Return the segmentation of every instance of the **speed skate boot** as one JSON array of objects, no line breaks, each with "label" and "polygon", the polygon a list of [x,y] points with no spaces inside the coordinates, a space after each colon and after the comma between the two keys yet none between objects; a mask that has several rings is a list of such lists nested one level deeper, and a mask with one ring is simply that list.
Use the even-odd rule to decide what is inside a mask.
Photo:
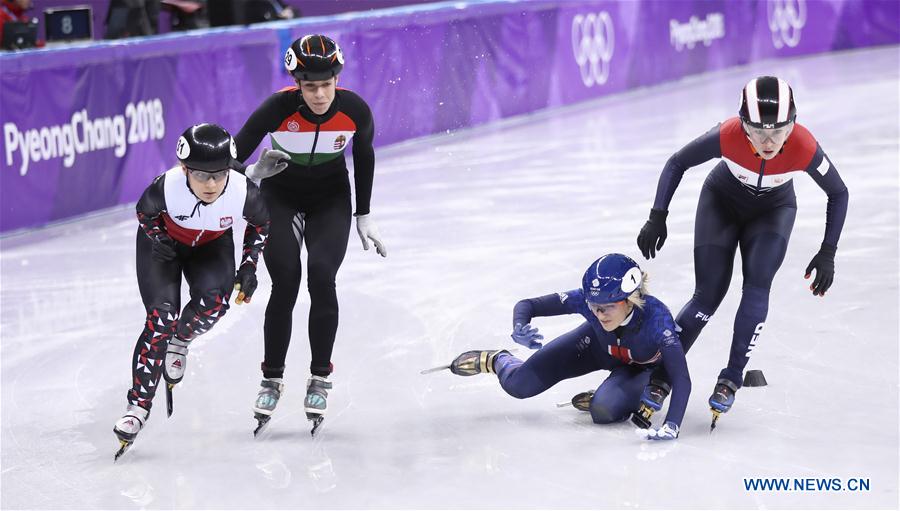
[{"label": "speed skate boot", "polygon": [[713,415],[711,426],[711,431],[715,429],[720,414],[728,412],[733,405],[735,398],[735,394],[738,388],[732,381],[721,377],[717,382],[713,393],[709,399],[710,408]]},{"label": "speed skate boot", "polygon": [[185,373],[188,350],[190,342],[173,337],[169,340],[165,360],[165,369],[164,374],[166,382],[173,386],[181,381]]},{"label": "speed skate boot", "polygon": [[571,403],[573,407],[580,411],[590,411],[590,403],[595,393],[592,389],[588,391],[582,392],[577,394],[571,399]]},{"label": "speed skate boot", "polygon": [[173,388],[182,380],[185,373],[189,342],[174,337],[169,340],[166,354],[163,374],[166,381],[166,395],[167,417],[171,417],[173,413]]},{"label": "speed skate boot", "polygon": [[652,380],[644,389],[641,397],[641,401],[637,412],[633,413],[631,417],[632,422],[641,429],[648,429],[651,425],[651,416],[662,408],[664,402],[671,391],[671,386],[663,380]]},{"label": "speed skate boot", "polygon": [[268,423],[277,405],[280,398],[284,391],[283,378],[264,378],[261,382],[261,386],[253,408],[255,419],[259,422],[254,432],[254,436],[259,435]]},{"label": "speed skate boot", "polygon": [[449,368],[453,374],[464,376],[471,376],[479,374],[496,374],[494,363],[500,354],[511,355],[507,350],[474,350],[465,352],[454,359]]},{"label": "speed skate boot", "polygon": [[147,420],[150,412],[148,410],[136,405],[129,404],[124,415],[115,423],[113,431],[117,437],[120,443],[120,448],[115,455],[114,461],[124,454],[135,440],[138,434]]},{"label": "speed skate boot", "polygon": [[332,389],[332,383],[328,381],[326,377],[312,375],[307,382],[307,391],[304,404],[307,419],[313,422],[311,431],[311,435],[314,435],[324,419],[324,416],[327,410],[327,402],[328,390]]}]

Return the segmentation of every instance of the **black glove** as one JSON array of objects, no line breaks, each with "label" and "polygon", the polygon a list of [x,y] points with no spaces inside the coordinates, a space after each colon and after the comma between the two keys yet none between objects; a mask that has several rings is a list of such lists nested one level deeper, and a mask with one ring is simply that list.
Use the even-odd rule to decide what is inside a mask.
[{"label": "black glove", "polygon": [[177,255],[175,248],[175,243],[172,239],[165,237],[153,237],[152,240],[152,258],[159,262],[165,263],[176,259]]},{"label": "black glove", "polygon": [[666,219],[668,212],[663,210],[651,209],[649,220],[644,225],[641,230],[637,239],[637,243],[641,252],[646,259],[650,259],[655,257],[657,252],[662,248],[667,237]]},{"label": "black glove", "polygon": [[824,296],[826,291],[830,288],[834,279],[834,257],[836,253],[836,247],[825,243],[823,243],[818,253],[812,259],[806,269],[805,278],[809,279],[813,270],[816,271],[815,279],[810,286],[810,289],[814,295]]},{"label": "black glove", "polygon": [[256,275],[256,268],[254,264],[250,263],[244,263],[236,273],[234,289],[239,292],[235,300],[236,304],[246,303],[250,303],[251,298],[257,287],[258,283]]}]

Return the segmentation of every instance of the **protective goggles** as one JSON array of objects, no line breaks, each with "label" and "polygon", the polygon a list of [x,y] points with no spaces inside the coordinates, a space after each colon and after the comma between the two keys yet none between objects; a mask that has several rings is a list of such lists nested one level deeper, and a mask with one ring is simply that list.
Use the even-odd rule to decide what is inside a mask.
[{"label": "protective goggles", "polygon": [[748,136],[754,143],[761,144],[770,141],[776,144],[784,142],[791,130],[793,123],[777,128],[757,128],[744,123],[743,127]]},{"label": "protective goggles", "polygon": [[590,310],[595,314],[607,314],[615,310],[618,305],[624,302],[624,300],[618,302],[603,304],[598,304],[586,302]]},{"label": "protective goggles", "polygon": [[229,170],[228,168],[213,172],[196,169],[188,168],[188,171],[193,178],[201,182],[205,182],[211,180],[218,182],[225,180],[229,174]]}]

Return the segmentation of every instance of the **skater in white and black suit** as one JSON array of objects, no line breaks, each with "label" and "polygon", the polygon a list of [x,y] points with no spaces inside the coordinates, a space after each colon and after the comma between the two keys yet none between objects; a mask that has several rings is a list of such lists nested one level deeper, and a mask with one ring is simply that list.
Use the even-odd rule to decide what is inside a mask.
[{"label": "skater in white and black suit", "polygon": [[[190,128],[179,138],[176,151],[180,164],[156,178],[144,192],[136,207],[140,226],[137,232],[136,261],[138,284],[147,315],[131,361],[132,384],[127,394],[127,413],[116,423],[114,431],[125,448],[134,440],[148,418],[160,377],[164,371],[167,382],[174,385],[183,378],[190,342],[213,327],[228,309],[232,287],[237,293],[236,302],[249,302],[257,286],[256,271],[258,259],[266,243],[269,226],[269,214],[256,185],[232,168],[237,167],[235,142],[226,130],[214,124],[200,124]],[[232,224],[241,217],[247,220],[239,269],[235,272]],[[180,304],[182,273],[188,282],[191,299],[181,311]]]}]

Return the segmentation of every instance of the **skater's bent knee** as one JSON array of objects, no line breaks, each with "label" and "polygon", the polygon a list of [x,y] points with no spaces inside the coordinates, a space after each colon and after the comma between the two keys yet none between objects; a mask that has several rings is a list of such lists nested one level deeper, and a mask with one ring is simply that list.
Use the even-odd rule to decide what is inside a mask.
[{"label": "skater's bent knee", "polygon": [[607,424],[624,421],[627,417],[627,413],[625,416],[620,412],[602,404],[595,404],[593,402],[590,406],[590,412],[594,423],[599,424]]},{"label": "skater's bent knee", "polygon": [[517,399],[524,399],[532,397],[540,393],[531,389],[512,386],[506,385],[508,386],[503,386],[504,391],[509,395]]}]

